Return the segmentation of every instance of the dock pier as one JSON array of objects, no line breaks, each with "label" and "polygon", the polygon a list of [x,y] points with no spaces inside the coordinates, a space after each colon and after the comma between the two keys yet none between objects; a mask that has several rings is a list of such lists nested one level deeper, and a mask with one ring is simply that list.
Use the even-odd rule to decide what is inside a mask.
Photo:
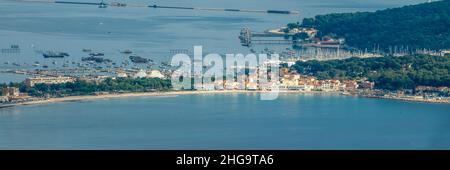
[{"label": "dock pier", "polygon": [[282,37],[286,36],[281,34],[263,33],[257,33],[253,32],[248,28],[242,28],[240,34],[239,38],[242,46],[250,46],[253,44],[278,44],[283,45],[288,44],[295,44],[296,42],[292,40],[286,39],[275,40],[273,39],[254,39],[254,37]]}]

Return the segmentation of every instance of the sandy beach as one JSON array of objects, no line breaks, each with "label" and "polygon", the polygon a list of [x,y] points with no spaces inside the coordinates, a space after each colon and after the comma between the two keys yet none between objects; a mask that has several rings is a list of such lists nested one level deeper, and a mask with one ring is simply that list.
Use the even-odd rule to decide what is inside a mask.
[{"label": "sandy beach", "polygon": [[[55,98],[41,99],[37,100],[18,103],[9,104],[1,106],[0,108],[28,105],[46,104],[62,102],[71,102],[92,100],[96,100],[118,98],[136,97],[159,96],[168,96],[187,95],[191,95],[198,94],[196,95],[205,94],[224,94],[255,93],[266,93],[263,91],[259,91],[237,90],[224,90],[220,91],[177,91],[155,92],[147,92],[125,93],[121,93],[105,94],[95,95],[75,96],[71,96]],[[359,95],[347,95],[352,96],[370,98],[384,99],[393,100],[398,100],[414,102],[439,103],[444,103],[449,104],[450,102],[442,100],[440,101],[420,99],[403,98],[383,97],[371,97]],[[305,94],[318,94],[339,95],[343,95],[338,92],[330,92],[310,91],[306,92],[302,91],[279,91],[279,93]]]},{"label": "sandy beach", "polygon": [[244,91],[169,91],[167,92],[146,92],[128,93],[106,94],[97,95],[75,96],[71,96],[56,98],[51,98],[43,100],[32,101],[19,103],[15,104],[16,106],[21,105],[26,105],[45,104],[49,103],[66,102],[78,101],[93,100],[105,99],[116,98],[137,97],[156,96],[174,96],[178,95],[197,94],[206,94],[227,93],[233,93],[246,92]]},{"label": "sandy beach", "polygon": [[[32,101],[10,104],[4,107],[20,106],[23,105],[28,105],[45,104],[61,102],[71,102],[78,101],[95,100],[115,98],[137,97],[156,96],[173,96],[182,95],[205,94],[229,94],[234,93],[232,94],[243,93],[264,93],[261,91],[257,91],[235,90],[224,90],[222,91],[178,91],[156,92],[147,92],[125,93],[105,94],[97,95],[75,96],[71,96],[56,98],[52,98]],[[295,93],[305,93],[299,91]]]}]

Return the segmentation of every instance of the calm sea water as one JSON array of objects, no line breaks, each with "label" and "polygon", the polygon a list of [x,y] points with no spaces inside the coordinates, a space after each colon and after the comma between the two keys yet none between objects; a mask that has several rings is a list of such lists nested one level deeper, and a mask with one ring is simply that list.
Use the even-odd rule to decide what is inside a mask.
[{"label": "calm sea water", "polygon": [[[0,149],[450,149],[450,105],[445,105],[358,98],[339,96],[295,95],[285,94],[275,101],[260,101],[257,95],[188,95],[173,97],[156,97],[117,99],[68,103],[60,103],[0,109]],[[53,60],[44,60],[38,51],[52,50],[69,52],[72,56],[57,61],[59,67],[66,61],[78,61],[87,55],[80,50],[86,48],[105,53],[107,57],[117,62],[127,59],[117,51],[124,49],[131,49],[139,55],[159,61],[170,60],[170,49],[191,49],[195,45],[204,45],[204,53],[248,53],[249,49],[240,46],[237,37],[241,27],[247,27],[259,31],[280,26],[319,14],[336,12],[371,11],[421,2],[423,0],[369,0],[365,1],[349,0],[338,1],[332,0],[257,0],[202,0],[184,1],[174,0],[154,1],[159,5],[253,9],[299,10],[302,15],[272,15],[251,13],[214,12],[181,10],[134,8],[102,8],[71,5],[48,5],[28,3],[20,3],[0,0],[0,48],[8,48],[12,43],[21,47],[21,54],[0,54],[0,69],[13,68],[3,62],[31,63],[35,61],[50,65]],[[0,82],[20,81],[25,78],[8,74],[0,74]],[[126,2],[149,2],[134,0]]]},{"label": "calm sea water", "polygon": [[431,104],[327,95],[314,95],[282,94],[278,100],[270,101],[260,101],[258,94],[229,94],[217,95],[210,94],[206,95],[186,95],[167,97],[149,97],[77,102],[17,107],[0,110],[0,149],[7,149],[450,149],[450,105],[442,104]]}]

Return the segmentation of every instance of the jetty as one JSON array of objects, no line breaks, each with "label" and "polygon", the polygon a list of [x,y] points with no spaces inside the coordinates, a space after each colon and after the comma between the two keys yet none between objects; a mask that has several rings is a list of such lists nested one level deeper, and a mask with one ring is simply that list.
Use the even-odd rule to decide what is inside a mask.
[{"label": "jetty", "polygon": [[[283,45],[288,44],[293,44],[297,42],[288,39],[284,39],[284,36],[286,35],[280,34],[275,34],[268,32],[261,33],[253,32],[248,28],[246,27],[247,28],[242,28],[239,36],[240,42],[242,46],[250,46],[253,44],[279,44]],[[282,38],[283,36],[283,39],[255,39],[255,37],[278,37]]]},{"label": "jetty", "polygon": [[192,10],[215,11],[238,12],[264,13],[271,14],[287,14],[298,15],[300,11],[290,10],[265,10],[243,9],[221,8],[207,8],[199,7],[177,6],[166,6],[162,5],[154,4],[149,5],[145,4],[130,3],[114,2],[110,3],[102,1],[98,2],[90,2],[70,1],[48,0],[16,0],[19,2],[23,2],[44,3],[62,4],[75,5],[85,5],[98,6],[98,8],[117,7],[123,8],[124,7],[140,7],[144,8],[165,9],[188,10]]}]

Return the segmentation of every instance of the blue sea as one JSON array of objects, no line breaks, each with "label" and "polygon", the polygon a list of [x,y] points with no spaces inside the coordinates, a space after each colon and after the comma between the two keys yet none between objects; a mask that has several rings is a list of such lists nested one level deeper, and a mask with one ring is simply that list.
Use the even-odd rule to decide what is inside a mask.
[{"label": "blue sea", "polygon": [[450,104],[435,104],[351,97],[335,95],[301,94],[281,94],[279,99],[271,101],[261,101],[258,94],[200,94],[194,95],[125,98],[48,104],[0,109],[0,149],[450,149]]}]

